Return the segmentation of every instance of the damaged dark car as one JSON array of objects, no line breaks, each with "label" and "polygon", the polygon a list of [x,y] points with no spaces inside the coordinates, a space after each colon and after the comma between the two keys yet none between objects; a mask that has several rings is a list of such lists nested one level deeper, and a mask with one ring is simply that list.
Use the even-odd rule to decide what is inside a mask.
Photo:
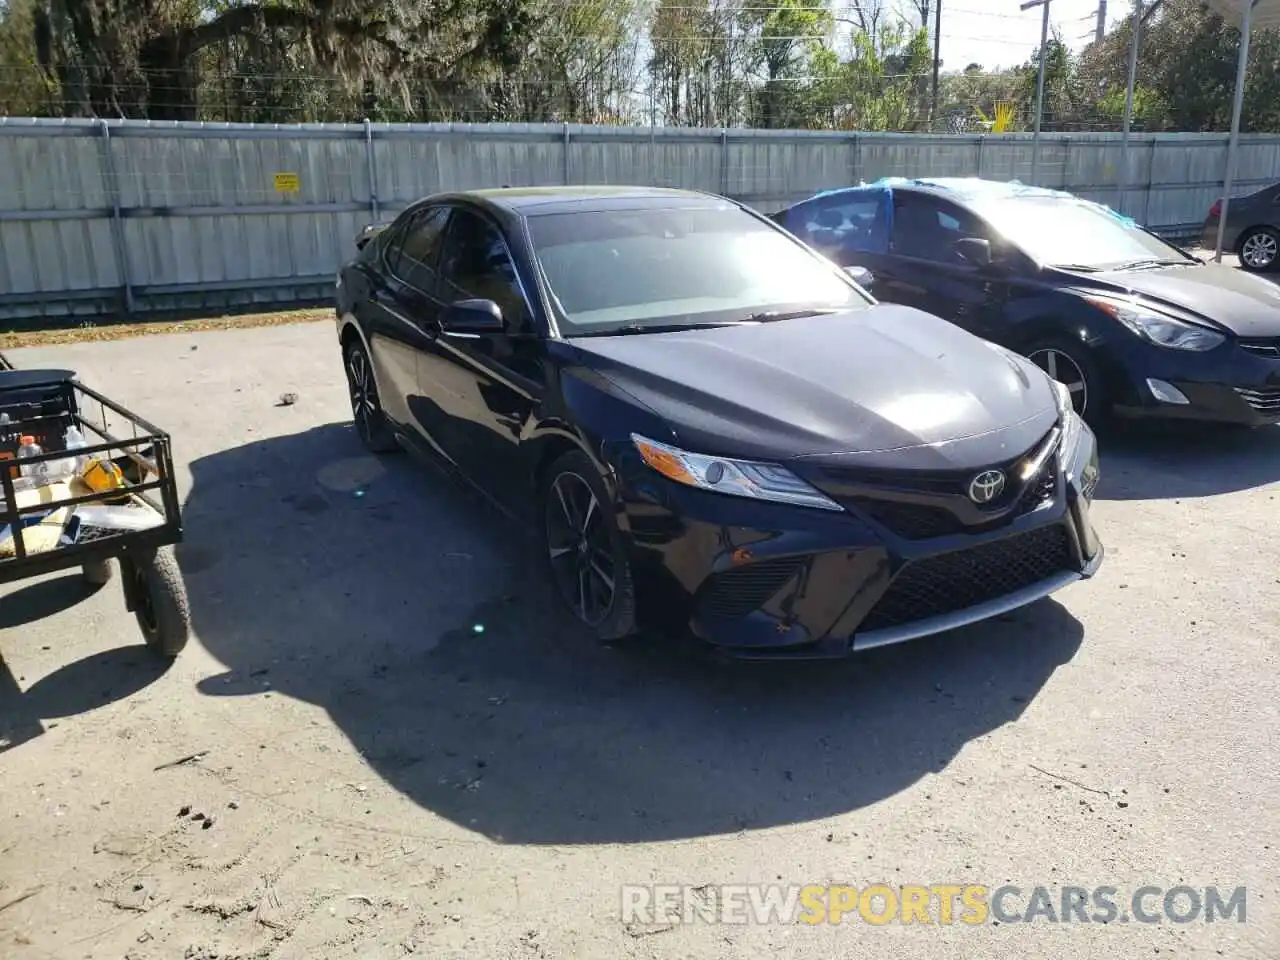
[{"label": "damaged dark car", "polygon": [[759,214],[718,196],[657,188],[583,187],[476,191],[430,197],[409,207],[388,228],[367,232],[337,281],[337,326],[356,428],[367,447],[380,453],[405,448],[446,467],[537,530],[550,581],[587,632],[608,643],[652,627],[679,627],[732,654],[760,658],[833,656],[948,630],[1030,603],[1097,571],[1104,553],[1089,516],[1099,469],[1094,439],[1063,388],[1028,361],[921,310],[878,303],[849,275]]}]

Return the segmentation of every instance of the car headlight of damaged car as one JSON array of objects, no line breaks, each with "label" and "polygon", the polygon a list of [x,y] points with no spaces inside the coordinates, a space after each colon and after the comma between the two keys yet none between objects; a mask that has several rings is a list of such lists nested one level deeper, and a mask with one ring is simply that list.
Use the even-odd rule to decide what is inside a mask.
[{"label": "car headlight of damaged car", "polygon": [[645,463],[652,469],[671,480],[695,488],[740,497],[836,511],[844,510],[840,505],[780,465],[710,456],[690,452],[633,434],[631,439]]},{"label": "car headlight of damaged car", "polygon": [[1139,304],[1124,301],[1089,297],[1089,302],[1117,320],[1137,335],[1156,345],[1168,348],[1197,352],[1204,352],[1212,349],[1224,342],[1225,336],[1200,325],[1160,313]]}]

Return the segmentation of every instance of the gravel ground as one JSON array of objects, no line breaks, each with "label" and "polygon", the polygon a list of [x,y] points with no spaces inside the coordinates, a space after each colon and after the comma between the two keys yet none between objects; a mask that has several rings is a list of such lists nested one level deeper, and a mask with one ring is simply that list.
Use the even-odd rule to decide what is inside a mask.
[{"label": "gravel ground", "polygon": [[[173,432],[188,534],[180,553],[198,637],[167,671],[150,662],[114,583],[91,595],[69,574],[0,590],[0,956],[8,958],[447,958],[954,958],[1276,957],[1280,951],[1280,696],[1276,639],[1280,618],[1280,433],[1129,433],[1108,442],[1096,516],[1110,554],[1098,577],[1000,621],[881,651],[837,666],[715,665],[678,642],[614,651],[583,646],[542,593],[523,539],[472,497],[403,457],[368,458],[351,432],[331,324],[319,323],[13,350],[18,366],[61,365]],[[1083,886],[1247,886],[1247,922],[900,925],[626,925],[620,917],[621,884],[876,883]]]}]

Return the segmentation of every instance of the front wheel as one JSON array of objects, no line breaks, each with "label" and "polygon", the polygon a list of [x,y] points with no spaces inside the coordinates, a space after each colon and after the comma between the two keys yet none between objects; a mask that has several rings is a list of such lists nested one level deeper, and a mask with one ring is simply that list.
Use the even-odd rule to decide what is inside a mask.
[{"label": "front wheel", "polygon": [[542,489],[543,509],[543,543],[551,575],[561,597],[578,620],[602,642],[609,643],[632,635],[636,628],[634,584],[625,540],[616,520],[613,503],[594,465],[584,454],[574,451],[561,456],[551,467]]},{"label": "front wheel", "polygon": [[1260,273],[1274,269],[1280,256],[1280,233],[1268,227],[1251,228],[1241,238],[1238,253],[1241,267],[1247,271]]},{"label": "front wheel", "polygon": [[1108,409],[1101,377],[1096,364],[1083,345],[1071,342],[1065,338],[1048,338],[1035,343],[1024,354],[1053,379],[1063,384],[1071,395],[1073,409],[1082,418],[1095,425],[1103,420]]}]

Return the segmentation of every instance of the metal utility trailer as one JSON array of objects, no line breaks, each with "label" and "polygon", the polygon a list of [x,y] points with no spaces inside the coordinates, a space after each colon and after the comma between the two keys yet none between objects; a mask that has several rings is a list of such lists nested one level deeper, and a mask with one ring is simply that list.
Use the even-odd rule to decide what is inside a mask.
[{"label": "metal utility trailer", "polygon": [[[168,434],[77,380],[71,370],[17,370],[0,353],[0,416],[0,452],[10,456],[0,460],[0,584],[81,566],[86,581],[97,587],[112,578],[114,558],[119,564],[126,608],[135,614],[148,648],[164,658],[174,658],[186,645],[190,631],[189,603],[172,547],[183,539],[180,508]],[[87,443],[74,451],[78,457],[107,459],[118,467],[125,485],[100,492],[73,480],[23,489],[26,469],[67,460],[63,437],[74,424]],[[42,450],[40,455],[19,456],[16,442],[22,435],[31,435]],[[97,514],[98,523],[80,521],[95,514],[87,508],[111,508]],[[123,516],[130,519],[123,527],[117,521]]]}]

